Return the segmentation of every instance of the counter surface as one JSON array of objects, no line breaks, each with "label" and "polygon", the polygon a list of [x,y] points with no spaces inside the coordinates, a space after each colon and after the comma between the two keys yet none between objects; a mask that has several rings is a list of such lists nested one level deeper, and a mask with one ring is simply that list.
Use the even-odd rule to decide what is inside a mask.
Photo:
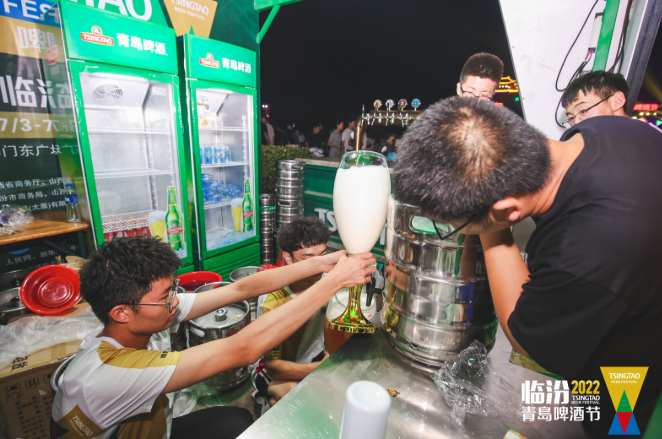
[{"label": "counter surface", "polygon": [[[451,415],[451,408],[447,405],[428,372],[415,368],[391,346],[384,332],[380,329],[376,335],[354,336],[332,355],[283,399],[260,418],[242,435],[240,439],[297,438],[339,438],[346,390],[351,383],[360,380],[374,381],[389,389],[397,390],[400,394],[392,400],[386,434],[386,438],[486,438],[502,439],[510,427],[529,439],[538,438],[557,438],[572,439],[587,438],[579,422],[561,421],[544,422],[540,421],[523,423],[520,415],[509,419],[505,416],[487,417],[476,415],[467,415],[464,425],[458,425]],[[550,378],[509,363],[511,347],[504,333],[499,329],[494,349],[490,352],[490,364],[505,380],[493,379],[488,381],[495,394],[507,400],[519,398],[521,386],[524,380],[545,380]],[[503,389],[511,386],[511,394]]]}]

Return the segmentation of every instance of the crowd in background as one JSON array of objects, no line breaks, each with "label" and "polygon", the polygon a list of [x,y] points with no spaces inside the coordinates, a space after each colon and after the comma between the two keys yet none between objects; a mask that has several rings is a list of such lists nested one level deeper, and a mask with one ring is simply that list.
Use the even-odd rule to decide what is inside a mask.
[{"label": "crowd in background", "polygon": [[[340,157],[346,152],[356,149],[355,130],[360,119],[351,114],[346,120],[337,119],[332,126],[325,128],[321,122],[315,123],[306,131],[298,129],[294,123],[286,125],[284,129],[278,126],[274,127],[264,115],[261,120],[261,141],[264,146],[282,146],[287,145],[297,147],[306,147],[310,149],[312,157]],[[363,127],[358,142],[360,149],[376,151],[385,155],[389,161],[394,161],[397,153],[397,143],[403,132],[402,127],[378,127]]]}]

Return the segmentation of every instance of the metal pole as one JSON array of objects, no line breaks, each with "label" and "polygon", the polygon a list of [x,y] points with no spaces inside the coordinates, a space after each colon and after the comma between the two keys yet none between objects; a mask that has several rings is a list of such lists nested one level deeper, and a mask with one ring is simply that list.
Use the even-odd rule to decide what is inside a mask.
[{"label": "metal pole", "polygon": [[260,44],[269,27],[274,19],[280,8],[280,5],[275,5],[271,10],[262,28],[259,32],[256,39],[257,43]]}]

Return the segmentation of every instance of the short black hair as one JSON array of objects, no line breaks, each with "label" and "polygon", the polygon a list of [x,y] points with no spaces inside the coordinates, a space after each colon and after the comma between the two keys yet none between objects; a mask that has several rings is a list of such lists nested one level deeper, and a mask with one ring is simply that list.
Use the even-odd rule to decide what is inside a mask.
[{"label": "short black hair", "polygon": [[322,220],[317,217],[309,216],[295,220],[283,226],[278,232],[277,243],[280,248],[291,255],[296,251],[305,248],[327,243],[331,234],[329,229]]},{"label": "short black hair", "polygon": [[494,105],[492,102],[469,98],[453,97],[438,102],[424,111],[409,128],[399,144],[399,152],[393,175],[395,197],[400,201],[419,206],[425,214],[444,221],[461,221],[473,218],[478,221],[484,219],[492,205],[505,197],[520,193],[534,193],[543,187],[550,171],[550,158],[545,136],[508,109]]},{"label": "short black hair", "polygon": [[466,61],[460,75],[460,83],[464,83],[469,75],[489,79],[499,84],[503,75],[504,67],[503,62],[497,56],[487,53],[482,52],[473,55]]},{"label": "short black hair", "polygon": [[604,99],[620,91],[625,95],[625,99],[628,100],[629,88],[627,81],[622,74],[609,72],[602,70],[587,73],[577,78],[568,85],[562,96],[562,106],[565,108],[577,99],[579,91],[582,91],[585,95],[589,93],[593,93],[600,97],[600,99]]},{"label": "short black hair", "polygon": [[131,236],[133,237],[117,238],[103,244],[99,249],[81,269],[79,273],[81,295],[91,306],[94,313],[105,326],[109,321],[108,313],[117,305],[139,303],[143,296],[150,291],[154,282],[172,277],[180,264],[179,258],[169,245],[161,240],[150,236]]}]

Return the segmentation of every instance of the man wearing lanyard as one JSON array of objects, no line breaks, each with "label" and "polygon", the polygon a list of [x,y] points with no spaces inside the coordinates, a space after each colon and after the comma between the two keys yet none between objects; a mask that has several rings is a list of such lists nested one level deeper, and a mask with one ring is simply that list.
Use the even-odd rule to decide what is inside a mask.
[{"label": "man wearing lanyard", "polygon": [[[480,235],[495,308],[502,329],[517,352],[530,356],[546,369],[569,380],[600,381],[600,420],[583,420],[587,430],[606,436],[616,415],[600,367],[649,367],[632,415],[643,433],[662,390],[662,356],[657,342],[662,336],[662,280],[659,251],[662,241],[659,224],[662,213],[662,181],[657,177],[662,166],[662,133],[647,124],[624,117],[596,116],[578,123],[578,118],[571,119],[561,142],[549,139],[509,110],[476,99],[450,98],[431,106],[406,132],[394,173],[395,198],[419,206],[431,219],[452,224],[456,232]],[[527,246],[528,264],[523,261],[509,227],[531,216],[537,224]],[[591,91],[601,97],[606,91],[599,87]],[[622,395],[610,395],[617,401]]]}]

